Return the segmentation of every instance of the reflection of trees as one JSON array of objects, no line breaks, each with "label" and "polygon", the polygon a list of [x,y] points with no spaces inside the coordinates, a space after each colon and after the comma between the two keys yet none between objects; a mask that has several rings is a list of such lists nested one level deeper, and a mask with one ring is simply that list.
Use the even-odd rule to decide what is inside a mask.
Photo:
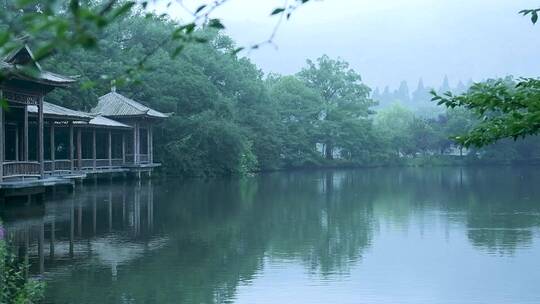
[{"label": "reflection of trees", "polygon": [[346,271],[352,263],[360,258],[363,252],[371,243],[373,230],[372,207],[369,200],[357,190],[348,178],[348,174],[328,172],[318,174],[288,174],[284,180],[283,176],[265,178],[261,181],[258,203],[262,208],[256,213],[255,221],[259,223],[260,230],[256,233],[268,234],[271,257],[288,258],[300,258],[312,272],[320,271],[324,275]]},{"label": "reflection of trees", "polygon": [[[195,181],[182,185],[168,184],[157,186],[153,200],[155,206],[151,209],[147,206],[150,189],[133,186],[99,185],[97,189],[90,188],[48,209],[44,216],[53,209],[59,217],[55,219],[56,231],[55,261],[50,260],[46,255],[35,253],[45,260],[45,271],[51,279],[47,296],[53,301],[94,302],[98,299],[111,303],[135,301],[202,303],[223,302],[234,297],[239,282],[250,281],[263,265],[265,255],[304,261],[313,271],[319,270],[326,274],[345,271],[350,263],[358,258],[371,241],[370,205],[348,191],[343,192],[341,187],[351,187],[346,184],[335,182],[339,177],[321,175],[311,180],[305,176],[292,174],[285,178],[281,175],[246,180],[209,182]],[[34,228],[39,236],[41,230],[46,238],[36,243],[41,248],[50,241],[50,222]],[[79,260],[83,263],[72,270],[70,265]],[[107,290],[108,294],[102,295],[99,290]]]},{"label": "reflection of trees", "polygon": [[[259,236],[243,234],[243,215],[250,210],[252,192],[256,185],[245,181],[208,183],[194,182],[183,186],[171,185],[160,187],[154,191],[154,207],[149,209],[147,205],[152,189],[128,186],[121,193],[128,193],[126,204],[128,210],[124,213],[120,197],[112,196],[112,209],[107,198],[110,186],[100,185],[100,189],[90,190],[88,195],[96,197],[82,204],[83,236],[75,241],[75,260],[81,253],[85,255],[83,263],[74,269],[57,267],[47,276],[55,278],[49,283],[48,296],[53,302],[94,303],[145,302],[168,303],[206,303],[221,302],[232,297],[240,281],[249,280],[260,267],[264,248],[256,245],[262,240]],[[86,231],[92,232],[92,215],[97,200],[97,236],[86,235]],[[75,235],[77,235],[78,202],[75,202]],[[112,231],[108,217],[99,218],[112,210]],[[84,228],[86,222],[91,225]],[[102,290],[108,291],[103,295]]]},{"label": "reflection of trees", "polygon": [[467,169],[453,168],[432,168],[428,169],[416,169],[375,171],[366,179],[365,186],[376,193],[373,205],[376,220],[385,220],[406,227],[411,220],[421,221],[425,214],[436,212],[442,215],[448,223],[456,223],[465,226],[466,233],[473,246],[489,253],[512,254],[518,248],[528,246],[533,240],[534,232],[540,225],[540,206],[534,199],[540,197],[540,190],[536,186],[540,181],[540,173],[533,170],[510,168],[471,168]]},{"label": "reflection of trees", "polygon": [[511,170],[499,176],[488,170],[446,169],[410,169],[270,174],[251,179],[207,182],[197,181],[182,183],[172,181],[157,185],[144,185],[119,184],[91,186],[73,196],[64,197],[30,209],[34,211],[29,220],[11,220],[6,223],[10,231],[21,231],[19,245],[36,265],[34,272],[44,269],[49,281],[48,295],[51,302],[95,303],[142,302],[222,303],[232,300],[240,283],[251,281],[269,259],[300,261],[310,272],[327,276],[347,272],[373,243],[374,233],[383,222],[405,227],[435,214],[463,229],[475,247],[490,252],[512,253],[515,249],[530,243],[533,238],[533,229],[539,226],[540,206],[532,201],[540,195],[533,185],[538,184],[539,175]]},{"label": "reflection of trees", "polygon": [[537,186],[540,181],[540,173],[533,170],[509,170],[502,175],[500,170],[495,174],[491,174],[488,178],[485,174],[490,172],[483,172],[472,179],[470,185],[470,193],[468,193],[467,220],[468,236],[472,244],[476,247],[491,253],[508,254],[513,254],[517,248],[528,246],[532,242],[534,235],[534,230],[540,226],[540,205],[536,200],[540,195],[540,190]]}]

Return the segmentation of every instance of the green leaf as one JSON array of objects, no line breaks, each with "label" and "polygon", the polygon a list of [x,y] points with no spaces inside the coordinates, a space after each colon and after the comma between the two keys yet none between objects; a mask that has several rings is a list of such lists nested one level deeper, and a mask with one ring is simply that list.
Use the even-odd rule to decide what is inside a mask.
[{"label": "green leaf", "polygon": [[273,10],[271,14],[271,16],[280,14],[284,12],[285,10],[285,8],[277,8]]},{"label": "green leaf", "polygon": [[208,23],[208,26],[212,28],[219,29],[225,29],[225,27],[219,19],[210,19]]},{"label": "green leaf", "polygon": [[8,102],[5,98],[1,98],[3,99],[0,99],[0,107],[5,110],[8,109],[9,105],[8,106]]},{"label": "green leaf", "polygon": [[208,6],[206,5],[202,5],[200,6],[196,9],[195,14],[199,13],[200,12],[206,8]]},{"label": "green leaf", "polygon": [[236,55],[240,52],[246,48],[243,47],[239,47],[235,49],[234,49],[232,53],[234,55]]},{"label": "green leaf", "polygon": [[0,32],[0,47],[4,46],[9,40],[10,37],[10,33],[7,31],[4,31]]},{"label": "green leaf", "polygon": [[69,5],[70,11],[74,14],[72,15],[78,16],[80,5],[78,0],[71,0]]},{"label": "green leaf", "polygon": [[119,7],[114,10],[113,10],[111,18],[114,19],[125,14],[131,10],[134,6],[137,3],[133,1],[130,1],[123,4]]}]

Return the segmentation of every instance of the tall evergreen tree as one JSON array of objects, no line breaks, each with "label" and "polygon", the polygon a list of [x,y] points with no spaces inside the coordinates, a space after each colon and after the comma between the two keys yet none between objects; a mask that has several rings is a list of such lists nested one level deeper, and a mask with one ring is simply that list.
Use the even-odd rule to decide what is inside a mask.
[{"label": "tall evergreen tree", "polygon": [[410,94],[408,85],[406,81],[402,81],[397,91],[395,91],[394,96],[395,96],[395,100],[403,103],[404,104],[408,104],[410,101]]},{"label": "tall evergreen tree", "polygon": [[439,91],[440,93],[444,93],[452,90],[449,84],[449,80],[447,75],[445,75],[443,81],[443,82],[440,88],[439,87]]},{"label": "tall evergreen tree", "polygon": [[412,94],[412,105],[417,108],[422,106],[425,105],[429,104],[431,97],[430,92],[429,94],[430,89],[425,86],[422,78],[420,78],[416,89]]},{"label": "tall evergreen tree", "polygon": [[380,98],[381,105],[387,105],[392,103],[393,99],[392,94],[390,91],[390,90],[389,86],[385,86],[384,90],[381,95]]},{"label": "tall evergreen tree", "polygon": [[455,94],[461,94],[466,92],[468,88],[464,83],[460,80],[457,85],[454,91]]},{"label": "tall evergreen tree", "polygon": [[372,95],[372,99],[376,101],[379,101],[380,103],[381,95],[379,88],[378,87],[373,91]]}]

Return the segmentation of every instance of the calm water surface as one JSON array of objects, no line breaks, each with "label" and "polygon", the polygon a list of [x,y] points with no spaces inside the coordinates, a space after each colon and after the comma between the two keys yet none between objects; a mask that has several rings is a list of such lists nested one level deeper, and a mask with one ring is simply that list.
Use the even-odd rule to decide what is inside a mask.
[{"label": "calm water surface", "polygon": [[174,180],[134,183],[118,182],[84,186],[72,194],[49,194],[44,204],[25,206],[10,204],[0,213],[19,255],[32,263],[31,274],[44,277],[47,282],[47,303],[377,303],[490,303],[540,303],[540,169],[485,168],[481,169],[444,168],[440,169],[379,169],[369,170],[279,173],[237,180],[217,181],[186,181]]}]

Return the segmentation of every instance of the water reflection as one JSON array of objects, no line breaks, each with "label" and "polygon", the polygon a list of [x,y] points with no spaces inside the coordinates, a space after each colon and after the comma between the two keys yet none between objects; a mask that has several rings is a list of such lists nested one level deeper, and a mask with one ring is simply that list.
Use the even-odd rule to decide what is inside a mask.
[{"label": "water reflection", "polygon": [[536,186],[540,179],[538,171],[523,169],[447,169],[377,169],[373,170],[279,173],[241,180],[184,182],[176,180],[135,183],[118,182],[84,186],[72,194],[51,194],[45,199],[46,203],[26,206],[12,206],[2,211],[10,238],[20,257],[32,263],[31,273],[44,275],[48,282],[47,296],[50,303],[225,303],[235,301],[240,286],[247,286],[262,276],[269,264],[283,262],[302,266],[309,275],[332,281],[351,276],[358,265],[373,263],[364,257],[387,239],[395,252],[414,252],[416,246],[439,246],[440,242],[457,243],[463,236],[481,257],[498,256],[513,257],[519,252],[537,246],[540,223],[540,191]]},{"label": "water reflection", "polygon": [[8,235],[17,251],[31,262],[31,271],[37,273],[54,272],[67,265],[86,260],[90,257],[96,258],[104,264],[110,266],[114,275],[116,264],[129,262],[138,256],[136,252],[141,252],[151,244],[161,242],[152,234],[153,190],[151,183],[141,186],[134,186],[125,184],[102,184],[78,188],[73,194],[48,194],[44,204],[33,204],[25,207],[7,206],[2,215],[6,220]]}]

